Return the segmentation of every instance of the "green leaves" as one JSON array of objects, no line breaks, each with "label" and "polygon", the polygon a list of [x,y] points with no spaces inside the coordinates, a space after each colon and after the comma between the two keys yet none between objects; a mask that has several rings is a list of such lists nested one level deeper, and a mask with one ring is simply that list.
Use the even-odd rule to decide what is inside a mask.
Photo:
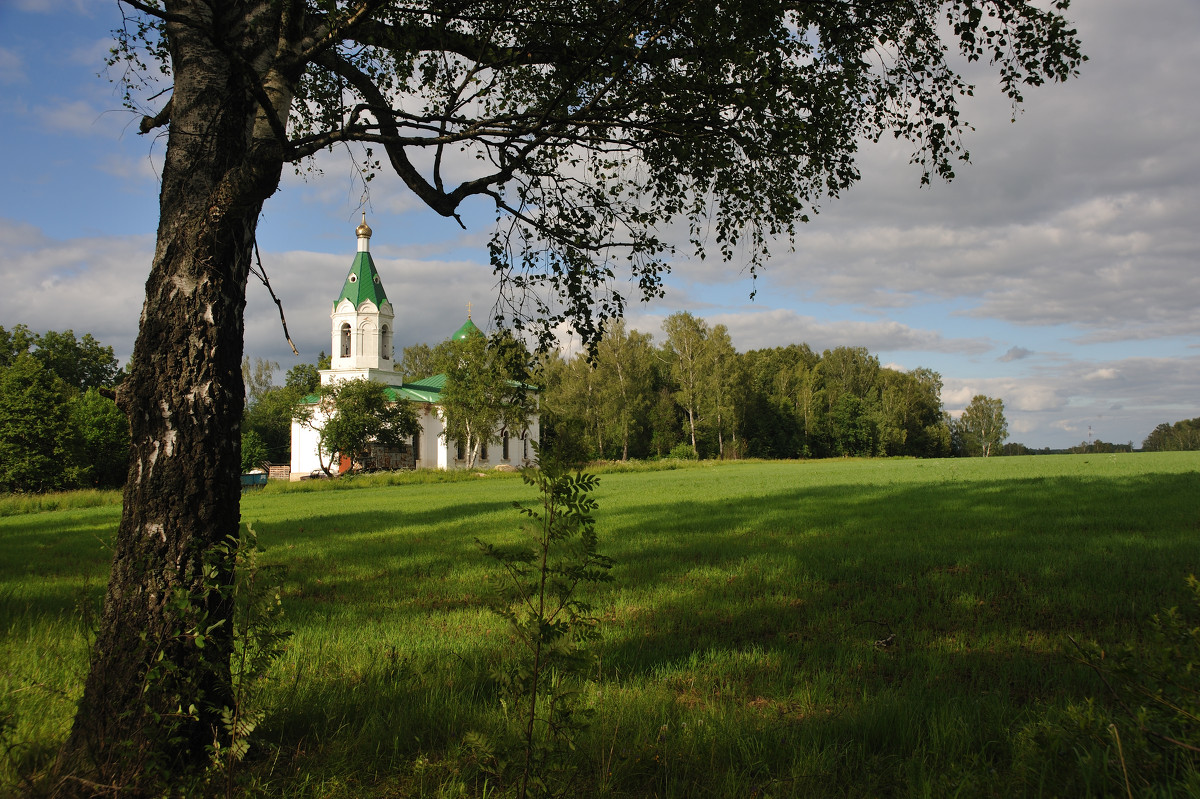
[{"label": "green leaves", "polygon": [[975,395],[965,409],[955,428],[965,454],[988,456],[997,452],[1008,435],[1007,421],[1004,412],[1003,400],[982,395]]},{"label": "green leaves", "polygon": [[409,402],[392,400],[382,384],[366,380],[350,380],[323,387],[321,405],[327,417],[320,431],[321,451],[341,456],[359,463],[364,462],[372,446],[392,449],[401,447],[407,438],[417,432],[419,421]]},{"label": "green leaves", "polygon": [[[1084,58],[1064,0],[1045,10],[1025,1],[955,0],[917,2],[783,3],[738,0],[717,5],[670,0],[654,3],[477,2],[459,6],[420,2],[359,7],[308,0],[302,13],[254,6],[226,13],[226,38],[215,47],[256,70],[262,91],[280,104],[265,113],[287,123],[287,142],[274,157],[295,162],[337,145],[355,142],[362,186],[388,165],[426,205],[451,218],[468,198],[479,195],[495,204],[498,225],[488,247],[503,293],[501,314],[514,326],[530,325],[545,337],[564,321],[591,342],[629,300],[659,297],[676,247],[746,259],[751,275],[765,263],[777,238],[789,238],[825,198],[835,198],[860,178],[855,156],[860,142],[890,134],[911,141],[922,182],[953,178],[955,164],[968,158],[958,101],[973,91],[950,57],[992,63],[1013,106],[1023,101],[1022,88],[1075,76]],[[160,91],[143,61],[170,65],[161,11],[151,5],[122,31],[110,62],[130,67],[122,76],[130,107]],[[204,12],[185,2],[172,11],[184,18]]]}]

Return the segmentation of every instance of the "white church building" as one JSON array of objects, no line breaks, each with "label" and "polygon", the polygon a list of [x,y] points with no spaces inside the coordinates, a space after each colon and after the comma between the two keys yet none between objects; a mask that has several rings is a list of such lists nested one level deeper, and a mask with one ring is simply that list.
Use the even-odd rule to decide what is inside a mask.
[{"label": "white church building", "polygon": [[[357,229],[358,250],[332,310],[332,352],[330,368],[319,371],[322,386],[348,380],[367,379],[383,384],[390,399],[416,403],[420,428],[403,451],[376,451],[373,466],[380,468],[459,468],[467,466],[466,454],[458,442],[447,439],[439,399],[446,380],[444,373],[404,384],[395,370],[394,332],[395,309],[389,300],[369,251],[369,242],[373,232],[364,219]],[[474,468],[484,469],[506,464],[519,467],[533,462],[536,457],[532,444],[539,437],[539,420],[535,413],[522,431],[496,430],[495,442],[481,448],[475,458]],[[297,481],[330,465],[328,456],[319,452],[320,429],[327,418],[318,406],[307,423],[292,420],[290,478]],[[483,335],[468,315],[467,321],[451,336],[456,339]],[[330,471],[345,472],[352,464],[335,462]]]}]

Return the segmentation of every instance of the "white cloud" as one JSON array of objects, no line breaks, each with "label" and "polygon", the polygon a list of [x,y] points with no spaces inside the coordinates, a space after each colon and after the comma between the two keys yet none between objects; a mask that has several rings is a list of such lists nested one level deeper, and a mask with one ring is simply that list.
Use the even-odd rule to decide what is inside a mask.
[{"label": "white cloud", "polygon": [[153,253],[153,240],[149,237],[96,237],[57,241],[49,239],[29,226],[0,219],[0,236],[6,255],[0,262],[0,282],[6,289],[0,296],[0,318],[16,323],[23,322],[36,331],[73,329],[78,333],[90,332],[104,344],[112,346],[122,360],[127,359],[131,353],[144,296],[143,289]]},{"label": "white cloud", "polygon": [[162,153],[151,150],[141,157],[132,157],[116,153],[109,153],[102,157],[96,168],[105,173],[117,177],[129,180],[150,182],[157,185],[161,177],[162,163]]},{"label": "white cloud", "polygon": [[84,0],[9,0],[14,7],[22,11],[47,14],[63,12],[68,9],[75,13],[87,16],[91,16],[90,4]]},{"label": "white cloud", "polygon": [[111,35],[75,47],[69,52],[68,57],[73,62],[98,71],[104,64],[115,44]]},{"label": "white cloud", "polygon": [[46,129],[48,133],[67,133],[79,135],[91,135],[98,131],[103,112],[83,100],[70,100],[57,98],[44,105],[35,106],[32,113]]}]

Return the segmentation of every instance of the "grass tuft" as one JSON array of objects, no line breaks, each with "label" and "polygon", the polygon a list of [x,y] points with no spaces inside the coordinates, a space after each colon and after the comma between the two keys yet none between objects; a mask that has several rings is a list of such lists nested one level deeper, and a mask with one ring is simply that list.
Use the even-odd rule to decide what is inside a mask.
[{"label": "grass tuft", "polygon": [[78,490],[37,494],[18,493],[8,494],[0,494],[0,517],[14,516],[55,511],[120,505],[122,500],[122,492],[118,489],[109,490],[85,489]]}]

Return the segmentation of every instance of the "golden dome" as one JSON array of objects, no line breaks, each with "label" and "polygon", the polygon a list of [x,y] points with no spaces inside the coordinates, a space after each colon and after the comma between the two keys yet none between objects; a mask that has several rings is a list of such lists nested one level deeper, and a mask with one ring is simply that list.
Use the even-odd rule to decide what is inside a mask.
[{"label": "golden dome", "polygon": [[370,238],[372,234],[372,229],[366,224],[365,211],[362,218],[362,222],[356,229],[356,235],[361,238]]}]

